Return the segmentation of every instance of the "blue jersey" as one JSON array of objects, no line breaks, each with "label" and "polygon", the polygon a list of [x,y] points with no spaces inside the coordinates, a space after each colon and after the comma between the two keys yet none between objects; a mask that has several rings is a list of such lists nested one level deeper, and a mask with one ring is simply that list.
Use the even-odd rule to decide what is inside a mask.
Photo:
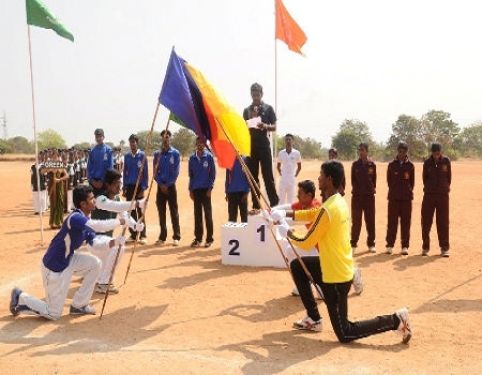
[{"label": "blue jersey", "polygon": [[[136,184],[139,172],[142,166],[143,161],[145,158],[145,154],[142,150],[138,150],[135,155],[130,152],[124,155],[123,183],[124,186],[129,185],[134,185]],[[148,165],[147,160],[144,165],[141,179],[139,187],[142,191],[147,189],[148,185]]]},{"label": "blue jersey", "polygon": [[[249,192],[250,189],[248,181],[245,174],[242,169],[242,167],[238,159],[236,159],[232,169],[231,170],[227,169],[226,170],[225,193]],[[245,158],[242,159],[246,160]]]},{"label": "blue jersey", "polygon": [[96,235],[94,230],[85,225],[89,219],[83,212],[77,209],[70,214],[64,221],[61,228],[51,242],[43,258],[43,263],[46,268],[55,272],[61,272],[67,268],[74,251],[78,249],[86,240],[91,246]]},{"label": "blue jersey", "polygon": [[212,154],[205,150],[204,151],[200,158],[196,152],[192,154],[189,160],[189,190],[192,191],[198,189],[211,189],[213,188],[216,172],[214,161]]},{"label": "blue jersey", "polygon": [[89,181],[96,180],[104,181],[105,174],[108,169],[112,169],[113,167],[112,149],[107,145],[103,144],[101,145],[96,145],[90,152],[88,161],[87,166],[87,176]]},{"label": "blue jersey", "polygon": [[180,165],[180,155],[178,150],[172,147],[167,150],[157,150],[154,154],[153,169],[157,166],[157,170],[153,172],[155,175],[155,179],[158,184],[170,186],[175,184],[177,179],[179,175]]}]

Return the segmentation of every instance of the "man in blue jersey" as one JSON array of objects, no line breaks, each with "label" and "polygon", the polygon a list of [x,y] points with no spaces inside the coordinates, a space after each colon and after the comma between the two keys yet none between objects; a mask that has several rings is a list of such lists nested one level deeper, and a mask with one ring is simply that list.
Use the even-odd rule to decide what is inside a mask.
[{"label": "man in blue jersey", "polygon": [[[232,168],[230,169],[226,169],[225,192],[228,205],[229,222],[237,222],[238,207],[242,223],[247,223],[248,219],[248,195],[250,188],[247,178],[242,169],[242,167],[238,159],[236,159]],[[243,159],[246,163],[246,159],[244,156]]]},{"label": "man in blue jersey", "polygon": [[11,291],[10,310],[12,315],[27,314],[41,316],[51,320],[56,320],[61,317],[66,297],[69,290],[71,278],[74,274],[83,277],[82,284],[73,297],[70,311],[70,315],[78,315],[95,314],[95,309],[89,305],[94,288],[101,269],[101,261],[96,257],[90,254],[76,252],[84,242],[97,249],[103,249],[107,251],[111,248],[125,244],[125,237],[119,236],[114,239],[104,236],[96,238],[96,232],[105,232],[113,229],[117,226],[126,224],[125,219],[95,220],[90,219],[90,215],[95,207],[95,200],[91,186],[79,185],[73,190],[73,202],[76,208],[64,221],[60,230],[53,239],[43,258],[41,270],[46,297],[44,301],[31,296],[16,287]]},{"label": "man in blue jersey", "polygon": [[169,207],[173,232],[173,246],[178,246],[181,237],[179,219],[177,196],[176,182],[179,175],[180,165],[180,156],[179,151],[170,145],[171,133],[167,128],[160,133],[162,141],[161,149],[154,152],[153,169],[154,178],[158,185],[156,200],[156,204],[158,211],[160,227],[160,234],[156,244],[161,245],[165,244],[167,237],[166,212],[166,202]]},{"label": "man in blue jersey", "polygon": [[207,233],[204,247],[210,247],[213,242],[213,225],[211,199],[211,193],[213,188],[216,172],[214,161],[212,154],[205,149],[205,143],[198,137],[196,140],[196,150],[191,156],[189,160],[189,185],[190,197],[194,203],[195,235],[195,239],[191,242],[191,247],[196,248],[201,246],[203,235],[203,208],[206,224],[206,229]]},{"label": "man in blue jersey", "polygon": [[[138,148],[139,138],[134,133],[129,138],[130,151],[124,156],[123,173],[123,189],[124,195],[128,201],[133,200],[139,200],[144,198],[144,192],[148,187],[148,166],[147,161],[143,161],[146,158],[145,153]],[[139,208],[131,211],[131,215],[136,222],[143,214]],[[144,228],[140,235],[140,244],[146,244],[146,227],[144,226]],[[137,180],[142,168],[142,173],[137,192],[134,198],[134,192]],[[129,228],[130,234],[130,240],[135,240],[137,233],[131,228]],[[144,218],[144,224],[145,224],[145,216]]]},{"label": "man in blue jersey", "polygon": [[104,144],[104,131],[101,129],[96,129],[94,133],[95,134],[96,146],[91,151],[88,158],[87,167],[87,177],[90,184],[93,188],[94,197],[102,193],[105,173],[108,169],[112,169],[113,167],[112,149],[108,145]]}]

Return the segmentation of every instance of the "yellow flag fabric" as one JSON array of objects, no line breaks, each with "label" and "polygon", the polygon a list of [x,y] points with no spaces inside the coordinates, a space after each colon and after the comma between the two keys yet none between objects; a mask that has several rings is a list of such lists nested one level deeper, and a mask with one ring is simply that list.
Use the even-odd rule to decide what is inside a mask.
[{"label": "yellow flag fabric", "polygon": [[202,95],[203,102],[207,115],[211,131],[211,143],[218,159],[218,163],[221,167],[228,168],[232,168],[236,157],[236,153],[233,147],[243,156],[250,156],[251,144],[250,134],[247,126],[241,115],[223,98],[203,75],[202,73],[191,65],[187,63],[185,65],[191,75]]}]

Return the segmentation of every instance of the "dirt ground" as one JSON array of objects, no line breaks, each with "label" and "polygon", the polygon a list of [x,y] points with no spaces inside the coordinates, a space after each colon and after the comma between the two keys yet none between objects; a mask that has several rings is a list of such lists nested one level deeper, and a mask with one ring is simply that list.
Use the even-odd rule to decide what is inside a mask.
[{"label": "dirt ground", "polygon": [[[285,373],[362,374],[394,373],[441,374],[478,374],[482,372],[482,241],[481,217],[482,199],[482,162],[454,162],[451,198],[451,258],[441,258],[438,251],[435,230],[432,230],[432,251],[429,257],[421,257],[420,209],[422,196],[421,179],[421,164],[416,164],[416,182],[411,237],[410,255],[402,258],[398,244],[392,256],[383,254],[387,210],[385,174],[387,163],[378,163],[379,182],[377,190],[377,254],[368,254],[363,245],[366,237],[363,233],[356,259],[363,272],[365,290],[361,296],[350,296],[350,319],[361,319],[392,312],[403,305],[410,309],[414,335],[408,346],[400,343],[400,336],[389,332],[344,345],[337,342],[322,302],[320,308],[324,321],[323,333],[304,333],[290,329],[292,322],[305,315],[300,299],[290,296],[292,285],[287,270],[224,266],[220,262],[220,227],[227,219],[227,207],[224,198],[224,171],[219,172],[214,197],[215,246],[209,249],[189,249],[193,235],[193,208],[187,193],[186,163],[182,165],[181,176],[178,184],[182,237],[180,248],[158,247],[153,244],[159,233],[157,214],[154,203],[149,206],[147,218],[149,244],[138,249],[128,281],[119,294],[109,297],[103,320],[95,316],[73,318],[67,315],[70,299],[66,301],[65,314],[59,321],[52,322],[33,317],[12,318],[8,309],[10,290],[14,285],[42,298],[43,290],[39,269],[42,256],[55,231],[45,230],[45,246],[40,246],[39,219],[32,210],[28,162],[0,162],[0,233],[3,243],[0,258],[0,374],[176,373],[271,374]],[[317,179],[320,161],[304,162],[300,178]],[[118,268],[117,283],[122,281],[128,259],[125,255]],[[93,304],[99,311],[102,301],[99,295],[94,295]],[[78,280],[73,282],[69,299],[78,285]]]}]

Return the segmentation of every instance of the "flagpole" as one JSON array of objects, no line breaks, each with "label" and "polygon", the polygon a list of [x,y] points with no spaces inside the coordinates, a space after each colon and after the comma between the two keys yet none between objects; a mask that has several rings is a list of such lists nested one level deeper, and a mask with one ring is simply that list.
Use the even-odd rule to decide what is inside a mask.
[{"label": "flagpole", "polygon": [[[40,180],[40,173],[39,169],[38,150],[37,134],[36,123],[35,98],[34,91],[33,66],[32,61],[31,40],[30,25],[27,25],[28,35],[29,59],[31,90],[32,111],[33,121],[34,141],[35,149],[35,165],[37,184],[37,189],[40,195],[41,191]],[[39,216],[40,223],[41,245],[45,244],[44,243],[43,226],[43,207],[40,203]]]},{"label": "flagpole", "polygon": [[[110,275],[107,289],[104,298],[100,314],[99,319],[102,319],[107,300],[109,296],[109,289],[114,277],[115,271],[118,264],[121,248],[124,245],[119,245],[116,254],[113,266]],[[136,200],[138,189],[140,185],[140,181],[144,171],[145,166],[147,162],[147,155],[143,158],[138,174],[130,205],[128,212],[130,214],[133,209],[136,209],[135,205],[136,205],[137,200]],[[147,137],[147,142],[150,142],[154,129],[155,124],[160,106],[159,100],[157,103],[150,130]],[[122,236],[125,236],[127,229],[128,225],[126,224],[122,231]],[[136,237],[136,243],[138,238]]]},{"label": "flagpole", "polygon": [[[278,114],[278,84],[277,80],[278,74],[278,65],[277,58],[278,54],[277,51],[276,28],[277,17],[276,4],[276,0],[274,0],[275,8],[275,15],[274,50],[274,76],[275,98],[275,112],[277,116]],[[276,125],[276,129],[273,133],[272,131],[273,139],[273,156],[272,158],[273,164],[276,159],[277,141],[277,127]]]},{"label": "flagpole", "polygon": [[[145,199],[144,211],[141,216],[138,220],[138,222],[143,222],[147,211],[147,208],[152,189],[158,169],[160,162],[161,158],[160,156],[153,169],[150,183],[147,195]],[[132,249],[125,275],[124,280],[122,285],[125,285],[130,271],[133,258],[138,240],[139,240],[140,232],[137,232],[136,238],[133,249]],[[170,116],[168,118],[165,129],[167,131],[169,127],[170,121]],[[147,146],[146,148],[146,156],[147,154]]]}]

